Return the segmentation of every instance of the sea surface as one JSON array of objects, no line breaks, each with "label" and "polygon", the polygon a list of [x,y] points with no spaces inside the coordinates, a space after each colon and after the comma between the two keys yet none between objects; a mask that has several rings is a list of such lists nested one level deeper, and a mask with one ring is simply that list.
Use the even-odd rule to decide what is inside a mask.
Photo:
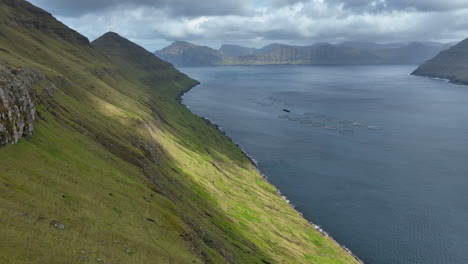
[{"label": "sea surface", "polygon": [[468,86],[453,85],[444,81],[408,75],[416,65],[398,66],[279,66],[183,68],[181,70],[202,83],[183,97],[183,103],[198,115],[208,118],[218,125],[241,147],[258,162],[260,169],[268,178],[307,219],[320,226],[339,242],[347,247],[367,264],[468,264]]}]

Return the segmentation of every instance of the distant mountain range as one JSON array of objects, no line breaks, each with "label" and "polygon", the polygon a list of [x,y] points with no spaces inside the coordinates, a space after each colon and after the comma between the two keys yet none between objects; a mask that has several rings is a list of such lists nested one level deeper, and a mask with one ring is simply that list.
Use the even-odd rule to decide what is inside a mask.
[{"label": "distant mountain range", "polygon": [[167,47],[154,53],[158,57],[169,62],[177,66],[216,66],[239,65],[282,65],[286,64],[295,65],[323,65],[346,64],[420,64],[433,57],[443,50],[449,48],[453,44],[446,44],[434,42],[421,42],[399,43],[380,44],[365,42],[346,42],[338,44],[318,43],[307,46],[296,46],[280,44],[271,44],[259,49],[245,47],[237,45],[224,45],[218,50],[205,46],[201,46],[183,41],[176,41]]},{"label": "distant mountain range", "polygon": [[467,84],[468,86],[468,39],[465,40],[457,44],[449,49],[442,52],[434,58],[430,60],[423,64],[415,70],[412,74],[415,75],[431,77],[442,78],[447,79],[454,83]]}]

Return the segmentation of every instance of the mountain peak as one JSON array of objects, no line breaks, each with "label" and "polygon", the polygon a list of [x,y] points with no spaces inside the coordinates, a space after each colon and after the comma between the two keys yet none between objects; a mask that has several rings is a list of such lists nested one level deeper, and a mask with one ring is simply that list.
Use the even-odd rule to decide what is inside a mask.
[{"label": "mountain peak", "polygon": [[107,32],[92,42],[92,46],[99,48],[104,48],[112,50],[122,49],[122,47],[125,47],[129,52],[133,51],[134,52],[138,51],[137,52],[141,54],[144,54],[151,53],[142,47],[117,33],[113,32]]},{"label": "mountain peak", "polygon": [[123,37],[117,33],[113,32],[107,32],[92,42],[93,46],[94,46],[98,43],[104,43],[104,42],[117,44],[118,43],[132,43],[131,41]]},{"label": "mountain peak", "polygon": [[[170,64],[157,58],[153,54],[137,44],[129,40],[114,32],[108,32],[103,35],[92,42],[92,44],[95,48],[108,57],[118,61],[120,65],[124,68],[126,72],[132,72],[136,75],[141,75],[142,72],[152,73],[148,76],[141,77],[148,81],[150,80],[155,81],[160,81],[165,78],[174,77],[175,70]],[[169,72],[174,71],[170,74],[166,74],[163,78],[160,72],[168,68]],[[157,77],[159,80],[151,80]]]},{"label": "mountain peak", "polygon": [[199,46],[192,43],[185,41],[177,40],[173,42],[170,45],[163,49],[168,49],[170,50],[175,49],[179,49],[192,48],[197,47]]},{"label": "mountain peak", "polygon": [[222,60],[224,54],[219,51],[206,46],[201,46],[197,45],[184,41],[175,41],[170,45],[154,53],[158,57],[162,59],[170,62],[177,66],[208,66],[213,65],[217,63]]},{"label": "mountain peak", "polygon": [[195,46],[195,44],[185,41],[179,40],[177,40],[173,42],[172,45],[184,45]]},{"label": "mountain peak", "polygon": [[115,32],[110,31],[106,33],[101,36],[101,37],[110,38],[123,38],[123,37],[119,35],[119,34]]}]

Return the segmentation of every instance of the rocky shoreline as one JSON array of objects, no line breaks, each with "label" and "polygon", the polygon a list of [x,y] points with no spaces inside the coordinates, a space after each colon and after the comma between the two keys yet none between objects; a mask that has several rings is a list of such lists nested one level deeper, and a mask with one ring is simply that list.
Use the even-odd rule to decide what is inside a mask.
[{"label": "rocky shoreline", "polygon": [[[226,133],[220,126],[208,118],[200,116],[198,117],[202,118],[205,122],[205,123],[219,131],[223,135],[230,141],[238,147],[239,149],[248,159],[258,173],[276,189],[277,193],[289,204],[289,206],[299,213],[302,217],[304,215],[294,207],[295,206],[288,200],[286,196],[282,194],[278,187],[274,185],[268,181],[268,177],[260,171],[257,161],[243,149],[229,136]],[[365,263],[358,257],[349,249],[345,246],[339,243],[328,233],[324,230],[318,225],[307,219],[306,219],[314,228],[324,236],[328,237],[334,241],[338,245],[360,263],[363,264]],[[188,106],[183,103],[183,96],[189,92],[194,88],[202,84],[200,82],[189,89],[180,94],[177,98],[178,102],[185,107],[190,110]]]},{"label": "rocky shoreline", "polygon": [[457,85],[463,85],[468,86],[468,81],[465,81],[457,79],[457,77],[451,76],[443,76],[427,74],[419,73],[415,71],[416,72],[411,73],[411,75],[420,77],[424,77],[432,79],[443,80],[447,81],[449,83]]}]

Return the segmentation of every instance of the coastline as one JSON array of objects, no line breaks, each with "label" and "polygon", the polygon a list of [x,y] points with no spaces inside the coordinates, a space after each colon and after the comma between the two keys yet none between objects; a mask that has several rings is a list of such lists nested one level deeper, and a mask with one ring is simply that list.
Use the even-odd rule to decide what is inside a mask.
[{"label": "coastline", "polygon": [[429,78],[429,79],[445,81],[448,83],[456,85],[459,85],[468,86],[468,81],[457,80],[456,78],[452,77],[443,76],[426,74],[420,74],[415,71],[410,74],[410,75],[420,77]]},{"label": "coastline", "polygon": [[245,150],[240,147],[238,143],[233,140],[220,126],[208,118],[203,117],[196,114],[192,112],[188,106],[183,103],[183,97],[194,88],[203,84],[197,80],[197,83],[183,92],[177,96],[177,101],[184,107],[190,111],[190,112],[204,120],[206,124],[216,129],[220,133],[227,139],[233,143],[247,158],[256,170],[263,178],[266,181],[272,186],[274,187],[280,197],[282,197],[288,205],[300,215],[316,230],[324,236],[329,238],[340,247],[344,250],[355,259],[359,263],[363,264],[365,263],[348,248],[344,245],[338,242],[327,232],[318,225],[314,223],[309,219],[305,219],[302,213],[298,210],[295,207],[286,196],[281,193],[280,189],[269,181],[267,176],[259,169],[258,163],[253,156],[249,155]]}]

